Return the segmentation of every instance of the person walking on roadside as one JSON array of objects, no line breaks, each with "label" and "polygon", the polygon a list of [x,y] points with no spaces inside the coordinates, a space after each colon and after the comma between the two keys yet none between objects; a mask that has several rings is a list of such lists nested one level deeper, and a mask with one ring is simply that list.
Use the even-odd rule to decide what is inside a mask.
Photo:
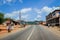
[{"label": "person walking on roadside", "polygon": [[6,21],[8,33],[12,31],[13,24],[11,20],[8,20]]},{"label": "person walking on roadside", "polygon": [[50,24],[48,24],[48,27],[50,27]]}]

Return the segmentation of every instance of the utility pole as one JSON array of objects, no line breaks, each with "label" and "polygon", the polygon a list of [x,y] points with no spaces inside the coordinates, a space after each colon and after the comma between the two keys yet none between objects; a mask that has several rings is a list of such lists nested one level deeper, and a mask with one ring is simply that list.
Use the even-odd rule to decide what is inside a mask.
[{"label": "utility pole", "polygon": [[19,12],[19,16],[20,22],[19,20],[21,26],[21,12]]}]

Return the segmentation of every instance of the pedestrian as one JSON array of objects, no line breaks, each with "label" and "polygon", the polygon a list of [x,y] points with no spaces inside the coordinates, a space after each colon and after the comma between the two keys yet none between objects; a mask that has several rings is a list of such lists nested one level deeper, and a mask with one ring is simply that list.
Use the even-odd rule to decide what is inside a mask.
[{"label": "pedestrian", "polygon": [[6,25],[7,23],[7,28],[8,32],[11,32],[12,30],[13,24],[11,20],[7,20]]},{"label": "pedestrian", "polygon": [[48,27],[50,27],[50,24],[48,24]]}]

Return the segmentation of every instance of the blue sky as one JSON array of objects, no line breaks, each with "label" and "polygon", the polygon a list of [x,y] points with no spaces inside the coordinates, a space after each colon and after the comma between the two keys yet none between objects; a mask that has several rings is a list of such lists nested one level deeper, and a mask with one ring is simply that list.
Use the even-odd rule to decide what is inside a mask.
[{"label": "blue sky", "polygon": [[46,14],[47,15],[54,10],[58,8],[59,5],[60,7],[60,0],[0,0],[0,12],[3,12],[5,15],[5,17],[10,17],[14,19],[19,20],[19,13],[21,13],[21,19],[27,21],[31,21],[40,20],[44,20],[45,22],[46,18]]}]

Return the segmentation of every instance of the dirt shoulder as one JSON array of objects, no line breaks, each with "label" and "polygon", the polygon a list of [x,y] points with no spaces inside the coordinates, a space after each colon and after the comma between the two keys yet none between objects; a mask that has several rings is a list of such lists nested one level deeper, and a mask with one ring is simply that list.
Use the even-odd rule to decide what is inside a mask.
[{"label": "dirt shoulder", "polygon": [[[15,25],[13,30],[12,30],[9,34],[7,30],[4,30],[0,31],[0,38],[3,38],[7,36],[17,32],[23,30],[27,28],[28,27],[25,27],[21,28],[20,25]],[[1,27],[2,29],[6,29],[6,27]]]},{"label": "dirt shoulder", "polygon": [[21,28],[19,29],[20,28],[12,30],[9,34],[7,31],[4,31],[0,32],[0,38],[2,38],[13,33],[18,32],[16,31],[21,30]]},{"label": "dirt shoulder", "polygon": [[59,28],[56,26],[52,27],[51,25],[48,29],[48,26],[40,25],[42,26],[50,31],[60,37],[60,28]]},{"label": "dirt shoulder", "polygon": [[19,27],[21,26],[19,25],[15,25],[12,31],[9,33],[8,32],[6,27],[2,25],[0,25],[0,29],[2,29],[0,32],[0,38],[4,38],[5,37],[12,34],[22,30],[26,28]]}]

